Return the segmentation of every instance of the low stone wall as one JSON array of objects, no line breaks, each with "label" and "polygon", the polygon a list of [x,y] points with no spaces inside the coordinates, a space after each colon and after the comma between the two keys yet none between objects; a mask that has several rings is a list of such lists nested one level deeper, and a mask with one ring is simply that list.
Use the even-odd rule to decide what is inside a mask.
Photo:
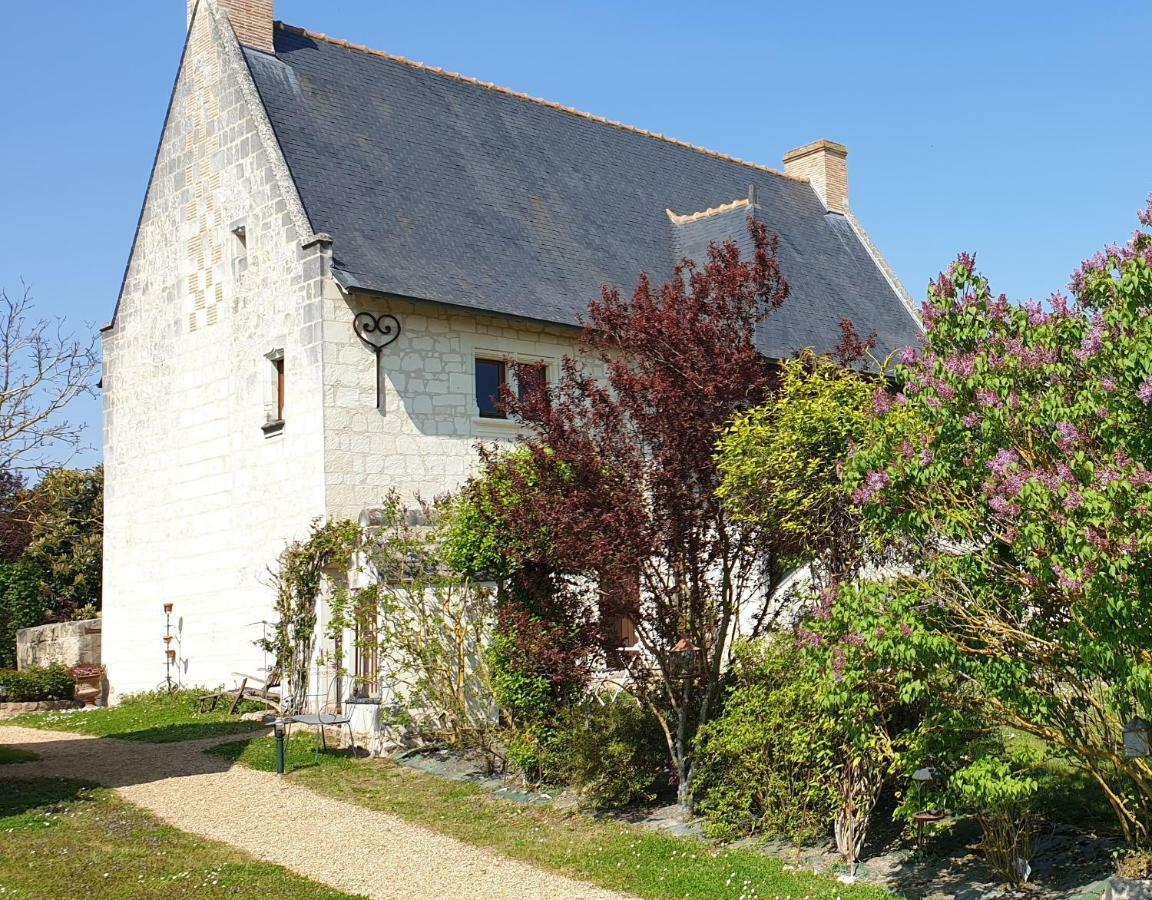
[{"label": "low stone wall", "polygon": [[23,669],[33,666],[45,666],[55,663],[71,666],[83,663],[101,664],[101,640],[102,622],[100,618],[70,622],[56,623],[17,630],[17,669]]},{"label": "low stone wall", "polygon": [[28,713],[63,710],[80,708],[84,705],[76,701],[66,700],[51,700],[47,701],[23,702],[0,702],[0,721]]}]

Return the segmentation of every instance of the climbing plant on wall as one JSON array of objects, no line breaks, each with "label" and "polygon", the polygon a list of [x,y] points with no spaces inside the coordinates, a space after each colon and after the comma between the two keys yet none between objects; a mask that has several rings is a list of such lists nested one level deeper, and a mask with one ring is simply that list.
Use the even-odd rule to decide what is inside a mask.
[{"label": "climbing plant on wall", "polygon": [[309,667],[315,650],[318,602],[328,584],[345,575],[361,542],[361,530],[357,524],[348,520],[338,520],[325,523],[318,519],[313,522],[307,539],[290,543],[280,555],[272,576],[276,592],[277,620],[272,638],[264,642],[264,648],[274,655],[287,688],[286,700],[295,710],[303,707],[309,685]]}]

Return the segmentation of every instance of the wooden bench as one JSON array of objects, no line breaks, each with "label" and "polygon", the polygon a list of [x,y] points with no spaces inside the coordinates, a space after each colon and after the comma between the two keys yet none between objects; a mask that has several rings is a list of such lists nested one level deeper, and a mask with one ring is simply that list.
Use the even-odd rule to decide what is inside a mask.
[{"label": "wooden bench", "polygon": [[279,713],[281,700],[279,692],[280,680],[279,672],[275,670],[266,678],[236,672],[231,674],[240,681],[238,687],[203,696],[197,699],[197,708],[200,713],[215,710],[218,704],[226,698],[231,700],[228,715],[235,715],[244,699],[261,703]]}]

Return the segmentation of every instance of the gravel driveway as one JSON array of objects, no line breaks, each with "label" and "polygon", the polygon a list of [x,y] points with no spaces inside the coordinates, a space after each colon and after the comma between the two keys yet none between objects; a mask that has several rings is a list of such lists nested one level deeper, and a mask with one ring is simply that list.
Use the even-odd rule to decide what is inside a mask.
[{"label": "gravel driveway", "polygon": [[326,797],[275,775],[241,767],[202,752],[205,748],[234,738],[159,745],[4,726],[0,726],[0,744],[25,748],[40,754],[41,761],[0,767],[0,777],[72,777],[98,782],[181,830],[226,843],[345,892],[381,898],[619,898],[624,896],[560,876],[408,823],[399,818]]}]

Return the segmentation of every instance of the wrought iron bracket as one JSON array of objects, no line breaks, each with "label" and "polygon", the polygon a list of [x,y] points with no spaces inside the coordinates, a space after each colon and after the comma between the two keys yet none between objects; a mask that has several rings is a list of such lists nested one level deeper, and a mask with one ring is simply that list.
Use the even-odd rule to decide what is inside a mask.
[{"label": "wrought iron bracket", "polygon": [[385,313],[377,315],[367,312],[359,312],[354,319],[354,332],[374,353],[376,360],[376,405],[379,410],[383,400],[381,386],[380,360],[382,351],[399,337],[401,329],[399,321],[395,316]]}]

